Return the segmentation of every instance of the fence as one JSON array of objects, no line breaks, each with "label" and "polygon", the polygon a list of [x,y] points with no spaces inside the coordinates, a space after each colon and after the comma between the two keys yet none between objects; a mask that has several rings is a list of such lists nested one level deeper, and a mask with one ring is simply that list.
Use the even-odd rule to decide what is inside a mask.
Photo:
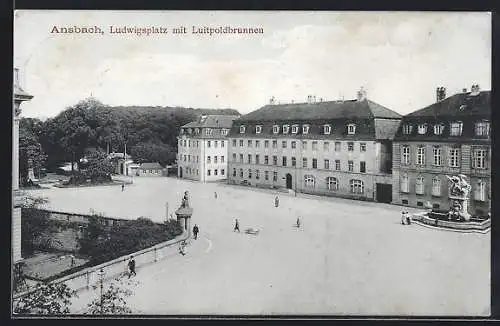
[{"label": "fence", "polygon": [[[136,269],[156,262],[162,259],[172,257],[178,254],[178,249],[177,244],[189,238],[190,234],[189,229],[174,239],[158,244],[152,247],[141,250],[115,259],[102,264],[87,268],[75,273],[52,281],[51,284],[65,283],[70,288],[77,291],[80,291],[97,285],[100,281],[98,273],[102,268],[105,276],[104,280],[109,280],[115,278],[127,271],[127,264],[131,255],[136,262]],[[27,291],[14,296],[14,301],[18,300],[31,292]]]}]

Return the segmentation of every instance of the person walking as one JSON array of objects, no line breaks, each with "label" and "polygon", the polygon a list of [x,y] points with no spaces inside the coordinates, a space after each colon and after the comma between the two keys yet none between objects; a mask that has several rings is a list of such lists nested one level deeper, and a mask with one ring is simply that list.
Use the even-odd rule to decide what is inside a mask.
[{"label": "person walking", "polygon": [[238,219],[235,219],[235,224],[233,232],[237,231],[240,232],[239,223]]},{"label": "person walking", "polygon": [[411,225],[411,217],[409,213],[407,212],[405,212],[406,219],[406,223],[407,225]]},{"label": "person walking", "polygon": [[406,212],[404,211],[402,211],[401,216],[401,224],[404,225],[405,225],[406,221]]},{"label": "person walking", "polygon": [[193,228],[194,239],[196,240],[197,238],[197,236],[199,232],[199,228],[196,223]]},{"label": "person walking", "polygon": [[296,222],[296,227],[299,228],[300,228],[300,219],[298,216]]},{"label": "person walking", "polygon": [[275,198],[275,207],[279,207],[279,198],[277,195]]},{"label": "person walking", "polygon": [[123,193],[125,185],[123,182],[121,186],[121,190]]},{"label": "person walking", "polygon": [[136,265],[135,264],[135,259],[134,261],[133,256],[131,256],[129,262],[128,261],[129,275],[129,279],[133,273],[134,275],[135,276],[137,275],[135,269]]},{"label": "person walking", "polygon": [[214,192],[214,198],[217,199],[218,195],[217,196],[217,192]]}]

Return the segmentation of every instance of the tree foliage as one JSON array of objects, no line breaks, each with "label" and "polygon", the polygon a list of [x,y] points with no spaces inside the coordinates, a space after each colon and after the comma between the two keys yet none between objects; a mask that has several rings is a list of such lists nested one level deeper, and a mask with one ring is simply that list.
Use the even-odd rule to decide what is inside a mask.
[{"label": "tree foliage", "polygon": [[49,213],[38,208],[47,202],[46,198],[36,197],[31,197],[27,196],[20,210],[22,215],[21,222],[21,248],[23,256],[31,256],[38,247],[36,244],[43,238],[50,239],[50,237],[45,236],[57,231],[58,227],[50,222],[49,217]]},{"label": "tree foliage", "polygon": [[109,151],[123,152],[126,146],[129,151],[134,151],[140,161],[159,162],[164,165],[174,162],[177,148],[177,138],[181,126],[196,119],[202,114],[239,114],[234,110],[198,109],[175,107],[113,107],[107,106],[92,98],[89,98],[79,102],[63,111],[58,115],[43,122],[37,119],[21,119],[21,129],[30,132],[42,147],[43,152],[47,154],[46,163],[48,168],[54,170],[61,164],[65,162],[79,162],[84,156],[87,148],[91,147],[106,151],[109,147]]},{"label": "tree foliage", "polygon": [[35,176],[40,175],[40,171],[46,165],[47,156],[44,151],[40,142],[39,138],[43,131],[42,123],[39,119],[26,118],[20,120],[19,147],[19,169],[21,184],[25,184],[28,180],[28,171],[30,167],[33,168]]},{"label": "tree foliage", "polygon": [[136,220],[123,221],[113,226],[107,228],[99,222],[99,216],[91,219],[89,224],[83,235],[79,240],[80,248],[80,253],[91,257],[92,264],[96,264],[107,261],[147,248],[151,247],[159,243],[170,240],[182,233],[182,228],[176,220],[170,220],[164,224],[157,224],[146,218],[139,218]]},{"label": "tree foliage", "polygon": [[127,306],[126,298],[132,295],[133,291],[126,287],[132,283],[125,284],[123,277],[122,278],[118,278],[113,282],[103,288],[102,298],[100,292],[98,297],[92,300],[93,301],[87,305],[88,309],[86,314],[98,315],[109,314],[127,314],[132,312],[131,308]]},{"label": "tree foliage", "polygon": [[14,304],[14,313],[21,314],[41,314],[56,315],[69,313],[69,307],[71,304],[71,298],[77,296],[76,291],[72,290],[64,283],[50,284],[38,283],[34,290],[23,296]]}]

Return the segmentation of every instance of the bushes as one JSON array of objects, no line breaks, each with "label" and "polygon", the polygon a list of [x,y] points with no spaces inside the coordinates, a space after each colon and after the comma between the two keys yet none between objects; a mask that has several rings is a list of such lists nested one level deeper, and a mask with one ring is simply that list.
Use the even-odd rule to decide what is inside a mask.
[{"label": "bushes", "polygon": [[177,221],[171,220],[164,224],[157,224],[146,218],[138,218],[137,220],[123,221],[109,228],[107,228],[99,223],[98,217],[92,219],[84,235],[79,241],[81,254],[90,256],[92,265],[97,264],[117,258],[155,245],[172,239],[182,233],[182,228]]}]

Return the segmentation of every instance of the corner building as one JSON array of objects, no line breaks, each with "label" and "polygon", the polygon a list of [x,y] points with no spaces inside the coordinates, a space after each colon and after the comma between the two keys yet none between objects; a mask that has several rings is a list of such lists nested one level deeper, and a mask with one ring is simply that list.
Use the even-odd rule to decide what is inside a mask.
[{"label": "corner building", "polygon": [[399,125],[401,116],[397,113],[367,99],[365,91],[360,91],[356,100],[316,102],[311,96],[306,103],[278,104],[269,104],[234,121],[229,136],[229,168],[228,183],[287,190],[311,194],[334,196],[364,200],[373,200],[390,203],[392,194],[391,164],[392,158],[392,139]]},{"label": "corner building", "polygon": [[480,91],[479,85],[473,85],[470,91],[465,90],[446,99],[446,89],[441,87],[436,90],[436,102],[424,108],[404,116],[393,145],[394,158],[393,163],[393,204],[449,210],[450,206],[448,177],[460,174],[465,175],[471,186],[469,209],[469,214],[483,216],[487,215],[491,208],[491,133],[490,129],[491,113],[491,100],[490,91]]},{"label": "corner building", "polygon": [[178,151],[177,155],[178,171],[178,177],[181,178],[206,182],[222,180],[227,178],[227,166],[228,144],[227,136],[231,127],[233,120],[239,117],[235,115],[202,115],[198,120],[182,126],[178,138]]}]

